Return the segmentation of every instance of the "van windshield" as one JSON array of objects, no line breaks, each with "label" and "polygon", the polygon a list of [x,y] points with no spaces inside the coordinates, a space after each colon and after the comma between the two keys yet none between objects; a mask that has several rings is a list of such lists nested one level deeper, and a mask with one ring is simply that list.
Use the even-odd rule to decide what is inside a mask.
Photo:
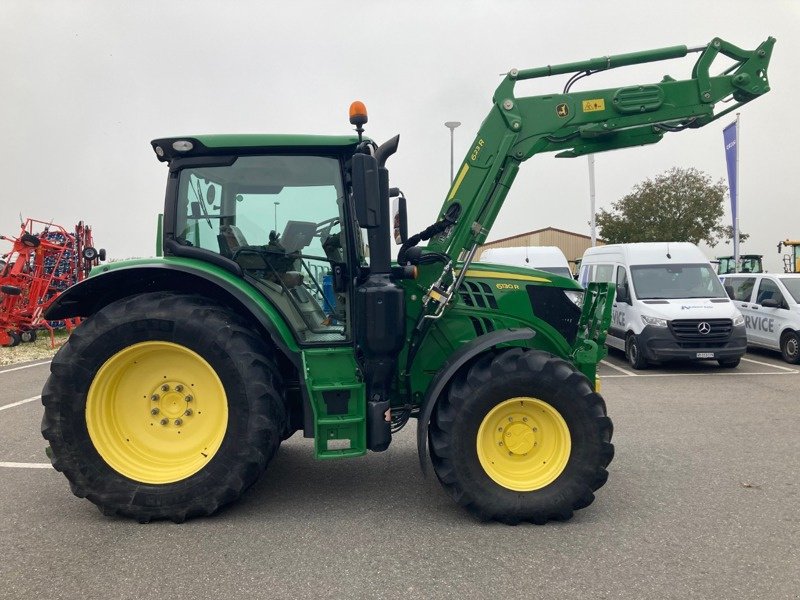
[{"label": "van windshield", "polygon": [[800,304],[800,279],[787,277],[785,278],[781,278],[781,281],[787,290],[798,304]]},{"label": "van windshield", "polygon": [[718,278],[709,265],[701,264],[675,264],[663,265],[631,265],[631,276],[635,294],[638,299],[675,299],[728,297]]}]

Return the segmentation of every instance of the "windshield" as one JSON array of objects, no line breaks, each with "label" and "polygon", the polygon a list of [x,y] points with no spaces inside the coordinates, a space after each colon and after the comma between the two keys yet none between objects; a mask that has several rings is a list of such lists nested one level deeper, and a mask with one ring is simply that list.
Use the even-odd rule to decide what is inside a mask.
[{"label": "windshield", "polygon": [[800,305],[800,278],[779,278],[787,290],[796,302]]},{"label": "windshield", "polygon": [[676,299],[728,297],[718,278],[709,265],[703,264],[671,264],[669,265],[646,265],[632,266],[630,270],[635,294],[638,299]]}]

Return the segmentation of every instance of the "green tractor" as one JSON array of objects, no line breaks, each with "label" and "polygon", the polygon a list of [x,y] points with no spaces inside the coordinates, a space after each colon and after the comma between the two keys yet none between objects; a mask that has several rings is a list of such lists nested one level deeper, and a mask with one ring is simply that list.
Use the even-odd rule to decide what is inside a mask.
[{"label": "green tractor", "polygon": [[[700,127],[769,91],[766,73],[774,41],[771,37],[751,52],[717,39],[699,49],[682,46],[509,72],[495,92],[493,104],[457,174],[435,223],[417,235],[407,236],[405,196],[390,185],[386,162],[399,146],[397,136],[380,146],[362,136],[367,113],[359,102],[350,109],[357,136],[241,135],[180,136],[151,142],[158,159],[169,167],[157,258],[118,262],[95,269],[90,278],[64,292],[45,315],[50,321],[79,316],[86,319],[55,357],[41,398],[45,408],[42,426],[54,467],[68,477],[73,493],[91,500],[105,513],[144,521],[208,516],[237,498],[258,478],[285,439],[301,429],[319,459],[351,458],[388,449],[394,435],[412,418],[417,420],[417,445],[423,470],[429,465],[453,499],[481,519],[509,523],[565,520],[592,502],[613,457],[612,426],[596,382],[615,290],[607,283],[582,288],[574,280],[527,269],[472,262],[477,249],[485,241],[522,162],[544,151],[569,157],[658,142],[667,132]],[[570,93],[576,79],[606,69],[685,56],[688,52],[700,53],[690,80]],[[516,98],[513,91],[518,80],[574,73],[563,93]],[[719,76],[708,72],[718,53],[735,63]],[[391,254],[392,232],[403,242],[396,257]],[[715,103],[731,98],[726,110],[715,113]],[[392,198],[397,197],[398,214],[389,211]]]}]

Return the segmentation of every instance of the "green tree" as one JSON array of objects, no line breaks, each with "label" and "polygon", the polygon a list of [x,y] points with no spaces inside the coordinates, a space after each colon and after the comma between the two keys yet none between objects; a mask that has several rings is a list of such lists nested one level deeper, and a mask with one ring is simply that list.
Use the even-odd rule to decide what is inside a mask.
[{"label": "green tree", "polygon": [[[596,217],[596,222],[606,243],[622,243],[660,241],[684,241],[696,244],[702,241],[713,247],[721,241],[730,241],[733,235],[732,227],[721,224],[727,187],[722,179],[713,184],[710,176],[694,168],[683,169],[675,167],[655,177],[636,185],[631,193],[612,204],[610,212],[602,208]],[[740,232],[739,238],[741,243],[749,236]]]}]

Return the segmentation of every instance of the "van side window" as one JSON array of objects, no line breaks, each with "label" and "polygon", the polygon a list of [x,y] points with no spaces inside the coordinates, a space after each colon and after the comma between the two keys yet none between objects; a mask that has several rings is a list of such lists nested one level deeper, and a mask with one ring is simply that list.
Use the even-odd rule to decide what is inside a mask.
[{"label": "van side window", "polygon": [[736,277],[727,277],[725,280],[725,285],[732,287],[734,296],[733,299],[738,301],[749,302],[751,297],[755,279],[750,277],[746,278]]},{"label": "van side window", "polygon": [[776,283],[766,278],[762,278],[758,290],[756,303],[761,304],[765,300],[769,299],[777,301],[780,307],[784,307],[785,303],[783,296]]},{"label": "van side window", "polygon": [[592,281],[601,282],[612,282],[613,278],[613,265],[607,265],[598,264],[596,267],[595,276]]},{"label": "van side window", "polygon": [[582,287],[587,287],[588,283],[594,281],[593,277],[593,273],[594,265],[582,265],[580,271],[579,282]]},{"label": "van side window", "polygon": [[[628,280],[626,268],[622,266],[617,266],[617,272],[616,283],[618,290],[622,288],[628,288]],[[619,290],[617,294],[619,297]],[[630,293],[628,290],[628,296]]]}]

